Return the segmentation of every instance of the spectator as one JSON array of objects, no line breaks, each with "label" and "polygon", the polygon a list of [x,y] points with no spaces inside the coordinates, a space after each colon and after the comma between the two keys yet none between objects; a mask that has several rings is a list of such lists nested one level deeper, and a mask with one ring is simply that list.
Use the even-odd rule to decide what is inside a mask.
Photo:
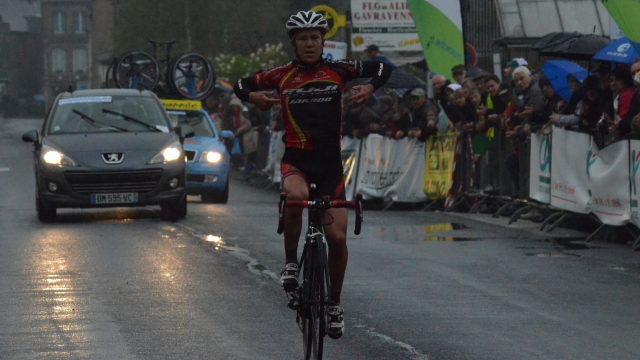
[{"label": "spectator", "polygon": [[495,75],[492,75],[487,78],[486,83],[487,94],[483,102],[487,110],[486,115],[487,120],[496,124],[501,119],[502,115],[510,104],[509,90],[503,87],[499,78]]},{"label": "spectator", "polygon": [[441,103],[441,98],[443,93],[443,89],[448,85],[445,76],[437,74],[432,77],[432,89],[433,97],[432,101],[440,108],[443,108],[443,105]]},{"label": "spectator", "polygon": [[467,102],[466,90],[457,84],[452,84],[448,87],[452,92],[451,99],[445,110],[446,114],[457,130],[469,133],[474,131],[478,118],[475,107],[468,101]]},{"label": "spectator", "polygon": [[521,67],[528,67],[528,62],[524,58],[518,57],[510,60],[507,64],[503,70],[503,74],[504,84],[505,88],[511,89],[512,87],[513,72],[516,68]]},{"label": "spectator", "polygon": [[[610,76],[610,83],[611,89],[614,95],[613,104],[613,125],[611,129],[612,132],[617,132],[619,136],[625,136],[631,131],[630,122],[631,118],[627,116],[631,108],[631,104],[634,96],[634,84],[631,72],[627,67],[617,67]],[[626,119],[626,123],[621,124],[622,119]]]},{"label": "spectator", "polygon": [[427,136],[437,133],[437,123],[433,116],[429,120],[429,112],[431,105],[429,101],[427,101],[425,90],[419,87],[412,90],[409,95],[409,107],[411,111],[411,126],[408,132],[408,137],[417,139],[423,141],[425,140]]},{"label": "spectator", "polygon": [[599,78],[593,75],[588,77],[584,80],[583,87],[584,97],[579,101],[574,114],[566,115],[562,115],[555,113],[550,116],[549,124],[554,124],[565,127],[576,127],[580,130],[594,134],[598,129],[598,122],[606,111],[608,106],[607,101],[602,95],[602,91]]},{"label": "spectator", "polygon": [[561,114],[568,115],[574,113],[578,104],[584,97],[584,95],[581,88],[582,86],[581,82],[572,75],[567,75],[567,83],[569,88],[571,92],[571,97],[569,103],[565,104],[561,110]]},{"label": "spectator", "polygon": [[393,117],[397,111],[396,97],[391,94],[385,94],[380,97],[377,103],[373,106],[372,110],[376,115],[376,121],[372,122],[369,126],[369,132],[384,135],[386,134],[387,128],[392,120]]},{"label": "spectator", "polygon": [[631,123],[631,120],[636,118],[636,114],[640,114],[640,59],[637,59],[631,67],[631,73],[633,77],[633,80],[635,87],[634,93],[629,110],[625,118],[621,121],[621,125]]},{"label": "spectator", "polygon": [[391,70],[395,70],[396,66],[388,59],[384,56],[380,54],[380,51],[378,46],[374,44],[370,44],[365,50],[365,53],[368,59],[372,61],[376,61],[381,62],[390,66]]},{"label": "spectator", "polygon": [[539,86],[545,98],[544,103],[544,117],[548,118],[555,113],[560,113],[564,105],[564,100],[560,96],[556,94],[550,82],[547,78],[543,77],[539,81]]},{"label": "spectator", "polygon": [[461,64],[459,64],[452,67],[451,71],[452,73],[452,77],[457,84],[461,84],[461,86],[467,77],[467,70],[465,66]]}]

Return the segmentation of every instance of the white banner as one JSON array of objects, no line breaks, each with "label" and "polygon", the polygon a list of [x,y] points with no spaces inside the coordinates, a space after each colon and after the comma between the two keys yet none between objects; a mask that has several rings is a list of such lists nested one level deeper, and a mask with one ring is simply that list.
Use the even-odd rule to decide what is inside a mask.
[{"label": "white banner", "polygon": [[341,152],[343,167],[345,186],[345,194],[347,200],[352,200],[354,196],[356,171],[358,171],[357,165],[360,157],[360,145],[363,140],[349,137],[343,137],[341,141]]},{"label": "white banner", "polygon": [[551,163],[552,159],[551,154],[551,135],[547,135],[536,133],[532,133],[531,138],[530,165],[530,182],[529,197],[542,203],[549,204],[551,200],[550,198],[551,194],[550,190],[551,178]]},{"label": "white banner", "polygon": [[346,59],[347,55],[347,42],[340,42],[325,40],[323,51],[323,60],[339,60]]},{"label": "white banner", "polygon": [[630,174],[631,206],[631,222],[640,228],[640,176],[639,172],[640,168],[640,140],[630,140],[630,170],[629,168]]},{"label": "white banner", "polygon": [[586,134],[562,129],[554,126],[552,138],[551,185],[551,205],[562,209],[579,213],[586,214],[590,212],[590,198],[587,171],[587,158],[590,153],[591,147],[591,140],[590,136]]},{"label": "white banner", "polygon": [[592,144],[592,149],[588,161],[587,168],[591,192],[591,207],[592,211],[600,220],[604,224],[617,226],[623,225],[629,221],[631,217],[629,178],[629,146],[628,141],[618,141],[598,151],[596,144]]},{"label": "white banner", "polygon": [[388,198],[394,201],[405,202],[417,202],[425,200],[422,189],[423,183],[422,176],[424,169],[424,145],[410,144],[409,139],[396,140],[374,134],[369,136],[363,143],[357,187],[357,191],[362,193],[365,198]]},{"label": "white banner", "polygon": [[401,1],[393,0],[351,0],[351,18],[352,26],[351,37],[352,51],[358,52],[363,51],[370,45],[377,45],[381,51],[422,51],[419,39],[415,29],[415,25],[406,0]]}]

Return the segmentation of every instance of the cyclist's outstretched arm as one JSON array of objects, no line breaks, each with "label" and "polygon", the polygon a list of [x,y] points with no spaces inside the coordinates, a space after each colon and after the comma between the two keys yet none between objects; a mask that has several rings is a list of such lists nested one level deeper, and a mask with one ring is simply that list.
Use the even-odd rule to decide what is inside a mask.
[{"label": "cyclist's outstretched arm", "polygon": [[249,77],[239,79],[234,86],[234,92],[241,100],[253,103],[263,110],[267,110],[280,100],[261,91],[277,89],[277,85],[282,77],[284,72],[284,68],[276,68],[271,70],[259,72]]}]

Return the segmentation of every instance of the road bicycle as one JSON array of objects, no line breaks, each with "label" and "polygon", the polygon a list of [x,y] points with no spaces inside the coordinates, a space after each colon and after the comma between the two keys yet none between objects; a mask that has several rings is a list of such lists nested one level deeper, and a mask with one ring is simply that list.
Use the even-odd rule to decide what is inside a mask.
[{"label": "road bicycle", "polygon": [[[184,98],[194,100],[201,100],[205,98],[215,89],[215,74],[211,63],[202,55],[193,52],[182,55],[174,59],[171,58],[171,49],[176,41],[162,42],[148,40],[152,47],[153,55],[141,50],[130,51],[119,58],[115,58],[107,71],[105,82],[108,86],[112,84],[119,88],[145,89],[153,91],[161,98]],[[165,54],[163,59],[158,60],[157,54],[158,48],[164,48]]]},{"label": "road bicycle", "polygon": [[[335,208],[348,208],[355,209],[356,214],[354,234],[359,235],[363,219],[362,204],[362,194],[357,194],[355,201],[332,200],[327,196],[316,198],[312,194],[309,198],[315,200],[293,201],[287,201],[287,194],[281,192],[279,206],[279,221],[277,233],[281,234],[284,230],[284,208],[308,208],[308,227],[305,237],[304,247],[299,262],[299,268],[302,269],[298,288],[287,294],[289,300],[288,306],[296,311],[296,320],[302,332],[304,360],[314,359],[318,360],[322,359],[323,349],[323,340],[326,333],[327,317],[326,308],[331,288],[330,278],[327,263],[327,245],[322,222],[328,209]],[[311,193],[315,191],[315,186],[311,184]]]}]

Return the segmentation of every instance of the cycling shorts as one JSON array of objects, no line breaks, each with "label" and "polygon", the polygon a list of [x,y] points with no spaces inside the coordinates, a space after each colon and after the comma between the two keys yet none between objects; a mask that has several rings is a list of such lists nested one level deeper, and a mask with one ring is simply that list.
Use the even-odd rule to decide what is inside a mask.
[{"label": "cycling shorts", "polygon": [[283,182],[286,177],[294,175],[300,176],[304,178],[308,184],[316,183],[316,196],[329,196],[333,199],[340,200],[345,200],[345,187],[342,162],[339,150],[331,153],[321,153],[317,151],[309,151],[291,148],[287,148],[281,163],[281,171]]}]

